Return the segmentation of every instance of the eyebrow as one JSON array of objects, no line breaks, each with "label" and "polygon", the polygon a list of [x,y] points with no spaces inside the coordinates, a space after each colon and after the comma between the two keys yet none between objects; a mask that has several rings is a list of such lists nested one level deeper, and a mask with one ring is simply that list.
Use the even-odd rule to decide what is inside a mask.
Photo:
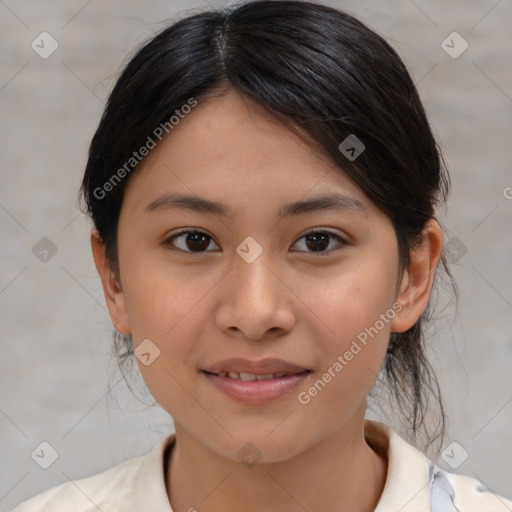
[{"label": "eyebrow", "polygon": [[[306,199],[284,204],[280,208],[277,213],[278,217],[283,218],[311,212],[333,209],[351,212],[363,216],[368,217],[368,211],[361,201],[352,197],[343,194],[335,193]],[[233,218],[233,210],[227,205],[222,203],[197,196],[174,193],[167,193],[160,196],[145,207],[145,212],[150,212],[165,211],[171,209],[184,209],[196,212],[217,215],[229,218]]]}]

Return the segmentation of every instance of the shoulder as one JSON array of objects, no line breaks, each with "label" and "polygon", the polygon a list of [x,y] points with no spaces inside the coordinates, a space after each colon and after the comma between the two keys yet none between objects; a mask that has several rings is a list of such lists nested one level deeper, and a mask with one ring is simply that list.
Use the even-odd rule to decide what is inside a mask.
[{"label": "shoulder", "polygon": [[439,512],[512,512],[512,501],[493,493],[477,480],[471,477],[442,470],[423,453],[400,436],[390,427],[380,422],[365,420],[365,436],[371,447],[388,459],[388,471],[384,490],[375,512]]},{"label": "shoulder", "polygon": [[166,500],[165,485],[163,474],[163,456],[165,449],[174,439],[174,435],[170,435],[157,443],[150,452],[145,455],[132,458],[100,473],[87,477],[63,483],[31,498],[19,504],[12,512],[70,512],[70,510],[79,510],[83,512],[128,512],[136,510],[138,500],[149,491],[154,490],[155,499]]},{"label": "shoulder", "polygon": [[143,457],[136,457],[95,475],[63,483],[25,501],[18,505],[12,512],[69,512],[71,506],[76,510],[80,510],[85,512],[102,510],[102,512],[122,512],[110,505],[113,498],[122,500],[128,485],[133,482],[142,465]]},{"label": "shoulder", "polygon": [[432,493],[432,502],[444,495],[450,498],[454,506],[453,510],[463,512],[512,512],[512,501],[502,496],[495,494],[482,483],[476,479],[465,475],[457,474],[444,471],[433,465],[434,469],[434,475]]}]

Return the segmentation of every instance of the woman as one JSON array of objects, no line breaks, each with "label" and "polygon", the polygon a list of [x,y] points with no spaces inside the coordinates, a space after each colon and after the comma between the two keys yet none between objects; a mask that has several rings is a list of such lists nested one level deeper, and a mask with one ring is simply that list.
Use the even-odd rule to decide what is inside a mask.
[{"label": "woman", "polygon": [[[442,232],[434,210],[445,202],[450,180],[412,79],[395,51],[380,36],[344,12],[313,3],[294,1],[257,1],[189,16],[161,31],[133,56],[115,85],[90,148],[81,192],[94,225],[90,241],[122,359],[135,356],[151,395],[173,417],[176,433],[161,440],[151,452],[91,477],[58,486],[19,505],[14,511],[219,511],[223,510],[394,512],[511,511],[512,502],[485,490],[475,479],[443,471],[388,426],[365,418],[367,399],[382,372],[413,434],[425,432],[429,441],[444,437],[444,413],[437,383],[425,355],[424,326],[431,313],[430,297],[438,270],[448,267],[442,253]],[[428,430],[427,403],[433,396],[439,407],[439,421],[434,430]]]}]

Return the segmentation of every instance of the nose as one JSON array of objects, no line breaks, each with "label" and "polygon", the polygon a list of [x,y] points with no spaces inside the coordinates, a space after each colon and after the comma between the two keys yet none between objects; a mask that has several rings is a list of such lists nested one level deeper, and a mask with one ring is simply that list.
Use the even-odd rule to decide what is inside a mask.
[{"label": "nose", "polygon": [[215,319],[218,327],[224,332],[237,333],[242,337],[255,340],[271,337],[281,336],[292,329],[296,321],[295,307],[293,299],[294,295],[284,277],[275,264],[267,256],[264,250],[257,259],[251,262],[247,262],[237,254],[233,259],[233,268],[226,276],[223,284]]}]

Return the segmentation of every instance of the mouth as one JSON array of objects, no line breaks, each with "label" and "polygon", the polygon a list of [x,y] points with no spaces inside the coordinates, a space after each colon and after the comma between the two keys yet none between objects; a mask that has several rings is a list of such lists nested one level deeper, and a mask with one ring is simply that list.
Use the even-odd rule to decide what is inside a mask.
[{"label": "mouth", "polygon": [[239,403],[247,405],[262,405],[295,396],[297,389],[312,372],[311,370],[304,369],[286,372],[264,373],[234,372],[235,371],[213,372],[202,369],[200,373],[204,376],[206,381],[217,391]]}]

